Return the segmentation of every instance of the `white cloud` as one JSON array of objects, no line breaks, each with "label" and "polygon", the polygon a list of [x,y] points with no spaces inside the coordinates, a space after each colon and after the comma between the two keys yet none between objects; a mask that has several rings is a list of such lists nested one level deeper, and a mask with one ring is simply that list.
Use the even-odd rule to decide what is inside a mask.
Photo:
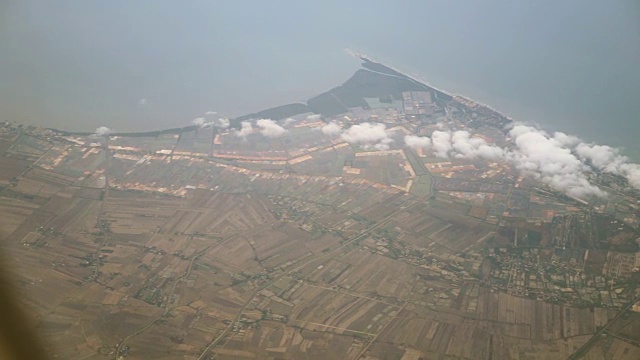
[{"label": "white cloud", "polygon": [[588,196],[603,196],[607,194],[596,186],[590,183],[589,179],[593,174],[593,169],[612,173],[625,177],[631,186],[640,189],[640,165],[632,163],[626,156],[620,155],[619,150],[609,146],[584,143],[577,137],[560,132],[555,132],[552,137],[545,132],[534,127],[523,125],[515,125],[509,133],[517,147],[506,156],[516,167],[525,172],[532,174],[555,189],[576,197],[581,198]]},{"label": "white cloud", "polygon": [[215,124],[213,125],[215,126],[224,129],[228,128],[230,125],[230,120],[227,118],[219,118]]},{"label": "white cloud", "polygon": [[372,146],[370,145],[365,145],[365,148],[368,149],[372,147],[376,149],[381,151],[388,150],[390,149],[390,145],[393,141],[393,139],[389,138],[387,138],[380,141],[380,142]]},{"label": "white cloud", "polygon": [[327,135],[335,135],[340,134],[342,130],[341,126],[334,122],[332,122],[325,125],[318,129],[322,132]]},{"label": "white cloud", "polygon": [[434,131],[431,138],[434,151],[437,157],[445,158],[449,158],[449,152],[452,148],[451,139],[451,133],[448,131]]},{"label": "white cloud", "polygon": [[384,124],[380,123],[370,123],[366,122],[352,126],[341,134],[342,139],[352,144],[358,144],[362,145],[366,148],[375,148],[379,150],[385,150],[389,149],[389,146],[393,141],[388,133]]},{"label": "white cloud", "polygon": [[496,160],[504,158],[505,152],[502,148],[489,144],[482,138],[473,136],[467,131],[436,130],[432,134],[431,139],[412,135],[405,136],[405,142],[409,147],[428,149],[432,149],[437,157],[446,158],[462,158],[466,159],[481,158],[489,160]]},{"label": "white cloud", "polygon": [[194,119],[192,122],[192,124],[201,128],[208,126],[209,122],[208,124],[205,119],[206,118],[201,117]]},{"label": "white cloud", "polygon": [[405,144],[410,147],[432,150],[435,156],[446,158],[481,158],[489,160],[504,159],[524,173],[533,177],[557,190],[578,198],[593,196],[606,197],[605,192],[589,181],[594,176],[593,169],[614,173],[625,177],[633,187],[640,189],[640,165],[631,163],[627,157],[620,155],[617,149],[607,146],[584,143],[577,137],[560,132],[556,132],[552,135],[534,127],[514,123],[509,133],[514,145],[508,149],[489,144],[482,138],[473,136],[467,131],[450,131],[440,123],[439,130],[433,132],[431,138],[409,135],[404,137]]},{"label": "white cloud", "polygon": [[143,106],[147,105],[148,101],[146,98],[143,98],[138,101],[138,105],[139,107],[143,107]]},{"label": "white cloud", "polygon": [[621,165],[628,162],[628,158],[620,155],[618,150],[605,145],[597,145],[581,143],[575,147],[575,152],[582,160],[589,161],[592,166],[597,169],[617,173]]},{"label": "white cloud", "polygon": [[251,133],[253,132],[253,127],[250,122],[244,121],[242,122],[241,123],[241,129],[235,131],[235,135],[239,137],[245,137]]},{"label": "white cloud", "polygon": [[630,185],[639,190],[640,190],[640,165],[633,163],[627,163],[620,166],[621,173],[626,177],[630,184]]},{"label": "white cloud", "polygon": [[407,146],[416,149],[427,149],[431,148],[431,139],[427,137],[423,137],[414,135],[407,135],[404,137],[404,141]]},{"label": "white cloud", "polygon": [[274,121],[270,119],[260,119],[255,123],[260,129],[260,133],[265,136],[270,138],[282,136],[284,134],[288,132],[288,131]]},{"label": "white cloud", "polygon": [[106,136],[112,133],[113,132],[110,128],[103,126],[96,128],[94,135],[99,136]]},{"label": "white cloud", "polygon": [[640,189],[640,165],[631,163],[627,157],[619,154],[619,150],[605,145],[600,145],[581,143],[574,148],[575,152],[582,160],[586,161],[597,170],[604,171],[623,176],[628,180],[631,186]]},{"label": "white cloud", "polygon": [[294,122],[295,122],[295,119],[294,119],[290,117],[284,120],[284,124],[285,126],[289,125]]},{"label": "white cloud", "polygon": [[205,128],[211,127],[215,127],[225,129],[229,127],[230,123],[229,119],[224,118],[220,118],[216,120],[208,121],[203,117],[200,117],[193,120],[192,123],[202,129]]},{"label": "white cloud", "polygon": [[517,147],[509,154],[509,158],[517,168],[554,188],[575,197],[582,198],[589,196],[606,196],[605,192],[589,182],[589,169],[568,147],[564,137],[560,135],[560,140],[550,136],[546,133],[533,127],[522,125],[516,125],[509,133]]},{"label": "white cloud", "polygon": [[571,147],[579,143],[580,143],[580,139],[574,136],[565,134],[566,133],[560,132],[555,132],[553,138],[557,141],[564,146]]},{"label": "white cloud", "polygon": [[308,116],[307,115],[307,120],[318,120],[322,117],[321,116],[320,114],[312,114]]},{"label": "white cloud", "polygon": [[489,160],[497,160],[504,157],[504,150],[497,146],[487,144],[484,139],[477,137],[471,137],[469,132],[465,131],[457,131],[452,134],[451,138],[453,151],[454,152],[453,156],[459,158],[483,158]]},{"label": "white cloud", "polygon": [[204,115],[209,116],[214,115],[218,113],[215,111],[210,110],[204,113],[206,114]]}]

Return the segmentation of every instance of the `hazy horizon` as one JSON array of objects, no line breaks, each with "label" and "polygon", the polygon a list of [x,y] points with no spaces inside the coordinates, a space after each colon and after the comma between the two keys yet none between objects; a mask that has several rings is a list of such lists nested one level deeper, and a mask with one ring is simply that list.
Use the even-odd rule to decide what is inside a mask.
[{"label": "hazy horizon", "polygon": [[7,55],[0,58],[0,104],[4,120],[88,132],[103,124],[119,131],[136,131],[188,125],[209,110],[231,118],[277,105],[305,100],[345,81],[358,67],[358,62],[342,51],[347,46],[421,77],[439,88],[474,98],[512,116],[516,120],[539,123],[547,129],[569,132],[591,141],[625,148],[625,153],[639,159],[640,149],[634,138],[640,131],[640,123],[635,104],[640,93],[640,5],[633,1],[604,2],[584,1],[531,3],[525,2],[478,3],[409,1],[403,4],[358,1],[347,4],[333,1],[307,5],[291,1],[268,3],[239,2],[215,4],[203,2],[51,1],[42,3],[26,0],[0,6],[0,50]]}]

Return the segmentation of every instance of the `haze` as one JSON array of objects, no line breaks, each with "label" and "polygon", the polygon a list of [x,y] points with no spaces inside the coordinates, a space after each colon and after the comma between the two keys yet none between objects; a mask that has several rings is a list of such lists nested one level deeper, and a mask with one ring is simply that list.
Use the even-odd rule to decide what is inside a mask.
[{"label": "haze", "polygon": [[640,133],[636,104],[640,90],[640,6],[636,1],[601,2],[591,1],[496,3],[407,1],[402,5],[378,1],[304,3],[294,1],[260,2],[82,1],[20,1],[0,7],[0,80],[0,103],[2,119],[71,130],[92,130],[104,124],[118,131],[136,131],[187,125],[209,110],[224,116],[235,116],[294,101],[302,101],[342,82],[356,69],[359,64],[342,52],[346,46],[362,51],[419,75],[436,86],[480,100],[506,112],[518,120],[541,123],[545,127],[576,134],[588,140],[624,147],[625,153],[638,159],[640,151],[632,135]]}]

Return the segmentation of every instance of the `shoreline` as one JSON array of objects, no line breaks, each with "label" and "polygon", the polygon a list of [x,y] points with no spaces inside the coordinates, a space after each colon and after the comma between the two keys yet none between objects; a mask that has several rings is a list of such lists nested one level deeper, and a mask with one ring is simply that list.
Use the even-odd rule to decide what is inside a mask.
[{"label": "shoreline", "polygon": [[[455,102],[457,98],[478,106],[483,107],[508,120],[514,122],[512,118],[490,106],[466,96],[459,94],[454,94],[432,85],[417,74],[413,74],[409,75],[405,72],[365,54],[346,48],[343,51],[359,60],[367,62],[385,67],[401,75],[409,80],[450,97]],[[177,134],[194,130],[198,127],[194,125],[187,125],[183,127],[179,127],[146,131],[120,132],[115,132],[108,135],[110,136],[139,137],[159,136],[166,134]],[[65,136],[89,136],[94,134],[94,132],[84,131],[75,131],[63,130],[51,127],[45,128]],[[233,121],[241,120],[252,114],[247,114],[231,119]],[[270,109],[260,111],[263,112]]]},{"label": "shoreline", "polygon": [[381,65],[403,75],[407,78],[428,87],[445,94],[453,98],[460,98],[477,105],[484,107],[509,120],[515,122],[511,116],[507,115],[502,112],[497,110],[491,106],[461,94],[456,94],[443,90],[431,84],[418,75],[413,73],[410,75],[395,67],[387,64],[368,55],[346,48],[345,51],[350,55],[362,60]]},{"label": "shoreline", "polygon": [[[405,72],[395,67],[366,54],[345,47],[344,51],[349,55],[364,63],[359,66],[369,71],[375,71],[363,65],[368,63],[384,67],[392,72],[383,73],[389,76],[402,77],[434,91],[441,93],[451,98],[452,101],[468,107],[469,105],[481,107],[492,112],[496,115],[503,118],[513,125],[520,124],[531,126],[551,134],[564,131],[552,129],[550,125],[537,122],[519,121],[487,104],[462,94],[456,94],[437,87],[431,84],[418,74]],[[117,132],[113,132],[108,136],[137,137],[155,137],[170,134],[178,134],[196,130],[197,126],[191,124],[181,127],[169,128],[147,131]],[[64,136],[89,136],[95,134],[94,132],[84,131],[73,131],[57,129],[58,128],[47,127],[46,129],[53,131]],[[619,150],[622,155],[626,156],[634,162],[640,161],[640,150],[632,151],[625,147],[613,146],[612,147]],[[244,120],[249,116],[258,114],[276,108],[266,109],[256,113],[248,114],[231,119],[233,121],[239,121]],[[592,139],[585,142],[601,145],[602,143]]]},{"label": "shoreline", "polygon": [[[570,135],[574,134],[557,129],[553,129],[551,124],[543,124],[539,122],[524,121],[515,119],[501,111],[497,110],[491,106],[461,94],[455,94],[441,89],[432,85],[418,74],[412,73],[409,75],[401,70],[363,53],[348,48],[344,48],[346,53],[362,61],[366,61],[386,67],[397,73],[401,74],[407,78],[420,84],[452,97],[455,101],[456,98],[461,99],[473,104],[486,108],[508,120],[514,125],[520,124],[533,127],[549,134],[560,132]],[[640,163],[640,149],[630,151],[627,147],[616,145],[609,145],[595,139],[584,139],[578,136],[581,141],[586,143],[609,146],[619,151],[621,155],[626,156],[632,163]]]}]

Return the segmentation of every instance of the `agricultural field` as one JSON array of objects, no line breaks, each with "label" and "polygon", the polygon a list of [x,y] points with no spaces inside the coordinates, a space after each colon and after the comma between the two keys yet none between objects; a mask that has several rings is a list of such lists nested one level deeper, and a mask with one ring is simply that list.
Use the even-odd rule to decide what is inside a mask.
[{"label": "agricultural field", "polygon": [[[501,359],[636,359],[640,353],[638,293],[638,226],[619,209],[633,213],[635,204],[619,193],[620,207],[601,202],[594,210],[580,201],[555,193],[540,183],[522,177],[504,164],[462,159],[444,159],[409,148],[377,149],[347,142],[340,136],[322,131],[326,123],[317,116],[303,115],[281,122],[287,131],[276,137],[263,136],[258,126],[246,131],[196,126],[164,132],[104,136],[63,134],[51,130],[3,125],[0,139],[0,241],[14,285],[53,359],[334,359],[338,360]],[[408,121],[397,112],[403,108],[398,98],[388,110],[378,98],[368,98],[375,110],[359,109],[347,115],[324,120],[336,123],[389,116],[396,138],[411,131],[434,131],[433,113],[444,113],[429,92],[405,93],[412,109]],[[483,137],[500,135],[486,127]]]}]

